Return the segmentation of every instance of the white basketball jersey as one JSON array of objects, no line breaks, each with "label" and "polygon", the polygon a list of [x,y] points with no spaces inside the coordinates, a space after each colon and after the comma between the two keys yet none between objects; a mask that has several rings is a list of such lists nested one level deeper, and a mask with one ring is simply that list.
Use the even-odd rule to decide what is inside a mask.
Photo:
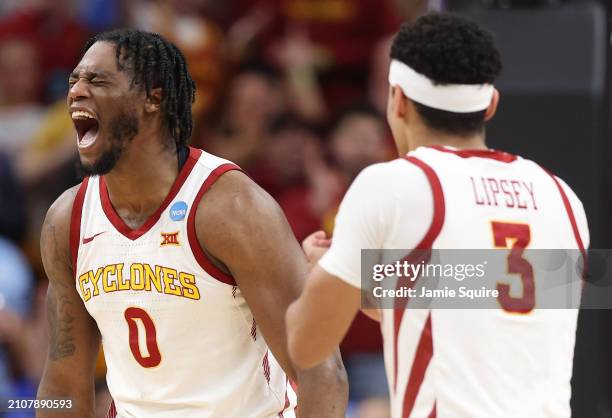
[{"label": "white basketball jersey", "polygon": [[139,228],[134,230],[127,226],[112,207],[103,177],[96,176],[85,179],[77,195],[73,209],[71,240],[76,276],[76,287],[90,315],[94,318],[101,333],[107,368],[107,384],[114,401],[108,415],[123,418],[245,418],[295,417],[296,396],[283,371],[258,332],[253,316],[233,278],[217,268],[198,245],[195,228],[195,211],[202,196],[219,176],[237,166],[200,150],[190,148],[190,153],[167,197],[158,210]]},{"label": "white basketball jersey", "polygon": [[[480,249],[509,248],[516,245],[530,249],[584,249],[588,244],[588,232],[582,204],[568,186],[531,161],[509,154],[492,150],[462,150],[437,146],[419,148],[402,159],[367,168],[357,180],[340,207],[332,247],[320,263],[324,269],[355,286],[361,286],[357,253],[348,251],[349,247],[384,249]],[[382,309],[381,329],[384,337],[385,358],[394,418],[570,418],[570,384],[578,309],[531,309],[534,301],[514,296],[498,300],[503,309],[410,309],[410,299],[406,309]],[[521,294],[521,280],[501,271],[500,280],[507,279],[514,295]],[[368,220],[360,215],[367,205],[374,206]],[[389,191],[376,192],[384,178]],[[536,289],[539,278],[534,275]]]}]

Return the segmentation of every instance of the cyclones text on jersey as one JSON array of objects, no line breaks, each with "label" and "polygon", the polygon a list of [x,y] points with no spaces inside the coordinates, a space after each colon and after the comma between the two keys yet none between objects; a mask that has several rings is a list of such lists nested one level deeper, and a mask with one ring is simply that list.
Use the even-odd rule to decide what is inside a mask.
[{"label": "cyclones text on jersey", "polygon": [[90,270],[80,275],[78,279],[80,291],[85,302],[99,295],[101,291],[108,293],[130,290],[137,291],[155,291],[159,293],[178,296],[194,300],[200,300],[200,293],[196,283],[195,275],[177,270],[172,268],[158,265],[152,266],[146,263],[132,263],[128,267],[121,263],[99,267],[95,270]]}]

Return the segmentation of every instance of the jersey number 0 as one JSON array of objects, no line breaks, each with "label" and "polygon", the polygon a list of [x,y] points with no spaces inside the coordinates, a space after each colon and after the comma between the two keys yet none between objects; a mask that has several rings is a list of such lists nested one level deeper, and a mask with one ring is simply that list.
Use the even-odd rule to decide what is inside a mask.
[{"label": "jersey number 0", "polygon": [[[161,354],[157,343],[156,334],[156,329],[153,320],[146,311],[140,308],[132,307],[125,310],[124,315],[128,325],[129,335],[129,345],[132,353],[136,361],[144,368],[150,368],[158,366],[161,362]],[[138,322],[140,322],[144,328],[145,332],[146,348],[147,354],[143,356],[139,340],[139,331]]]}]

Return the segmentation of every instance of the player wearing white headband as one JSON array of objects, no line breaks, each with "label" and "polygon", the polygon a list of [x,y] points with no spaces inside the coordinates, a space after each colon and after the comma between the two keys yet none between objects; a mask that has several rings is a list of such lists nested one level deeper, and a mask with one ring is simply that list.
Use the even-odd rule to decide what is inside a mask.
[{"label": "player wearing white headband", "polygon": [[[361,249],[506,249],[512,256],[485,274],[499,292],[491,299],[498,309],[468,309],[474,306],[465,301],[465,309],[413,309],[412,298],[396,299],[394,308],[374,311],[381,321],[393,418],[570,418],[570,384],[577,315],[577,309],[541,309],[537,302],[545,279],[523,254],[525,249],[565,248],[583,254],[589,242],[587,222],[581,202],[567,185],[532,161],[486,147],[484,124],[494,116],[500,96],[492,84],[501,71],[500,57],[491,35],[473,23],[455,16],[433,14],[420,18],[413,24],[403,26],[392,45],[387,116],[401,158],[366,168],[353,183],[339,208],[331,245],[322,232],[311,235],[303,245],[313,267],[303,293],[286,314],[290,356],[299,367],[309,368],[328,356],[343,337],[361,304],[360,290],[370,285],[370,271],[361,276]],[[413,288],[428,282],[421,276],[414,276]]]}]

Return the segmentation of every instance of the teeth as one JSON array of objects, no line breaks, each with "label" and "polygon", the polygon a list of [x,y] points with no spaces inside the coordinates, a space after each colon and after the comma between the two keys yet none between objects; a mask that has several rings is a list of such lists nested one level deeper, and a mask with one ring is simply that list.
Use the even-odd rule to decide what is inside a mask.
[{"label": "teeth", "polygon": [[78,110],[73,112],[72,113],[72,118],[75,119],[95,119],[95,117],[94,115],[90,113],[85,111]]}]

